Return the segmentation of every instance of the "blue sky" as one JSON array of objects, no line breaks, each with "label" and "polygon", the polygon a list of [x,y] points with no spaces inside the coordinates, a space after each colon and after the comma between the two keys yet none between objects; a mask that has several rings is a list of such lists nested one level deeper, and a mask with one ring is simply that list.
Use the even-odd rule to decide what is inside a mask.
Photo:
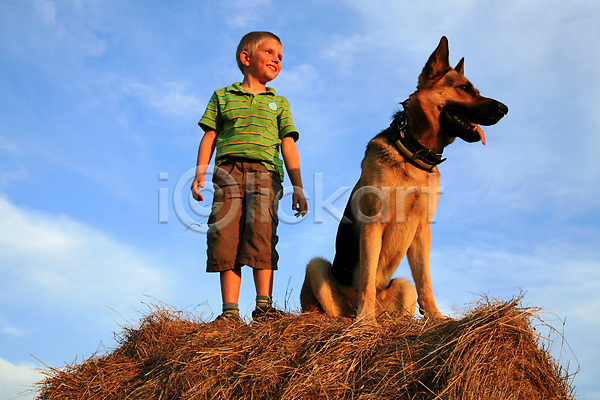
[{"label": "blue sky", "polygon": [[[558,336],[552,353],[574,371],[578,361],[581,369],[574,382],[582,399],[600,399],[600,351],[595,333],[600,329],[600,204],[600,168],[596,165],[600,148],[600,3],[591,0],[555,1],[338,1],[275,2],[270,0],[194,1],[70,0],[5,0],[0,3],[0,337],[0,400],[11,398],[42,377],[34,369],[46,364],[58,367],[114,347],[113,334],[161,302],[211,318],[221,311],[218,276],[205,273],[205,236],[185,227],[177,218],[172,199],[195,162],[201,131],[196,125],[214,89],[242,80],[233,55],[240,38],[250,30],[268,30],[280,35],[284,51],[283,72],[270,84],[289,100],[300,139],[297,143],[311,212],[300,224],[280,224],[280,269],[276,275],[274,295],[278,305],[296,309],[306,263],[313,256],[332,258],[337,221],[326,211],[315,212],[315,177],[322,176],[322,201],[357,180],[366,142],[389,124],[391,115],[416,87],[418,74],[443,34],[449,39],[451,65],[465,57],[465,74],[484,95],[498,99],[510,107],[508,116],[486,131],[488,146],[457,141],[443,152],[447,160],[440,168],[443,190],[432,230],[431,268],[434,292],[441,311],[449,315],[484,295],[505,300],[525,291],[524,304],[544,308],[542,316],[564,335],[574,354],[563,350]],[[251,274],[244,274],[240,310],[248,316],[255,300]],[[158,224],[159,188],[168,192],[168,223]],[[186,194],[178,205],[189,218],[203,222],[190,208]],[[291,216],[290,197],[284,198],[281,210]],[[403,261],[396,275],[410,276]],[[332,205],[343,211],[347,195]],[[168,180],[158,181],[159,172],[168,174]]]}]

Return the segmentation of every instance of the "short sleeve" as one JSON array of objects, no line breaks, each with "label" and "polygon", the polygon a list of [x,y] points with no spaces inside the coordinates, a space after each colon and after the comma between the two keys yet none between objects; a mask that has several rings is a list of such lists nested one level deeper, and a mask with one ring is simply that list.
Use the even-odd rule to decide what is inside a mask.
[{"label": "short sleeve", "polygon": [[205,112],[198,124],[204,131],[208,131],[213,130],[219,132],[221,129],[222,124],[221,121],[221,114],[219,104],[219,99],[216,91],[212,96],[208,104]]},{"label": "short sleeve", "polygon": [[288,100],[284,97],[282,97],[281,102],[283,106],[279,115],[279,138],[282,139],[286,136],[292,136],[295,142],[299,139],[299,134],[295,127],[293,123],[290,106]]}]

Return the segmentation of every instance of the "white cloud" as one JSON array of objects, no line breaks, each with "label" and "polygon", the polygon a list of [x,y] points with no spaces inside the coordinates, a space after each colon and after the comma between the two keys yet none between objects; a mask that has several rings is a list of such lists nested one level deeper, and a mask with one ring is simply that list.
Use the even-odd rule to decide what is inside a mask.
[{"label": "white cloud", "polygon": [[56,5],[52,2],[48,0],[34,0],[34,8],[37,14],[42,20],[53,23],[55,22],[56,14]]},{"label": "white cloud", "polygon": [[[0,150],[7,153],[12,154],[17,154],[21,152],[20,146],[13,140],[9,138],[4,135],[0,135]],[[5,127],[2,127],[3,131],[8,131],[9,129]]]},{"label": "white cloud", "polygon": [[356,73],[355,69],[355,65],[356,58],[365,53],[366,49],[376,44],[376,40],[372,37],[359,34],[355,34],[349,37],[339,35],[332,38],[330,43],[321,50],[321,55],[324,59],[332,61],[334,66],[346,74],[352,74]]},{"label": "white cloud", "polygon": [[263,11],[271,4],[270,0],[232,0],[221,4],[226,5],[223,11],[227,16],[225,19],[225,23],[232,28],[241,28],[248,29],[261,23],[264,19],[265,12]]},{"label": "white cloud", "polygon": [[18,181],[23,181],[29,177],[29,173],[27,169],[21,165],[14,166],[16,167],[7,168],[2,172],[0,174],[0,189],[8,186],[10,183]]},{"label": "white cloud", "polygon": [[72,70],[64,67],[65,60],[71,69],[86,57],[96,57],[106,53],[107,47],[105,40],[101,39],[97,33],[101,31],[93,19],[93,10],[74,10],[73,5],[68,2],[61,2],[60,5],[48,0],[21,1],[10,7],[3,7],[0,17],[0,43],[10,54],[27,61],[39,64],[43,70],[61,72],[70,71],[69,78],[73,79]]},{"label": "white cloud", "polygon": [[5,318],[4,317],[0,315],[0,334],[12,337],[23,337],[27,335],[27,332],[24,331],[15,326]]},{"label": "white cloud", "polygon": [[117,78],[121,83],[121,88],[123,93],[137,97],[147,106],[154,108],[163,114],[180,116],[191,115],[196,116],[206,105],[204,100],[201,101],[198,97],[188,92],[189,84],[180,82],[168,82],[162,85],[156,84],[144,84],[132,79],[125,79]]},{"label": "white cloud", "polygon": [[[0,386],[2,389],[2,398],[6,400],[16,398],[26,400],[35,398],[34,394],[28,391],[33,388],[34,383],[41,381],[44,377],[39,370],[36,370],[34,366],[29,364],[22,364],[16,365],[0,358]],[[24,396],[19,395],[24,394]]]},{"label": "white cloud", "polygon": [[70,308],[88,307],[100,301],[104,307],[109,292],[111,302],[129,306],[145,294],[160,297],[168,291],[171,280],[137,250],[122,244],[95,229],[73,220],[66,216],[55,216],[24,209],[11,204],[6,198],[0,198],[0,257],[2,261],[0,268],[4,277],[2,297],[17,299],[27,295],[49,300],[58,308],[68,303]]},{"label": "white cloud", "polygon": [[276,89],[281,87],[284,91],[286,96],[292,93],[297,94],[302,94],[306,96],[310,94],[310,91],[318,91],[322,83],[322,78],[314,66],[307,64],[300,64],[289,70],[285,68],[278,77],[276,82],[277,83],[271,86],[276,86]]},{"label": "white cloud", "polygon": [[432,40],[439,39],[440,34],[449,35],[453,32],[464,28],[466,19],[476,0],[466,0],[451,2],[440,0],[424,2],[399,2],[391,0],[379,0],[366,2],[358,0],[348,0],[349,5],[355,9],[368,29],[377,35],[377,42],[389,44],[400,42],[404,45],[400,51],[427,51],[431,46]]}]

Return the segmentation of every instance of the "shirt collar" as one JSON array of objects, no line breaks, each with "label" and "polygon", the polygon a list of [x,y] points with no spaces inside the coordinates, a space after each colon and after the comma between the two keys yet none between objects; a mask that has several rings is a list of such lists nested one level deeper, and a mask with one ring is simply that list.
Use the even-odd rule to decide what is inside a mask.
[{"label": "shirt collar", "polygon": [[[252,93],[241,87],[241,83],[240,82],[236,82],[227,87],[227,91],[248,94],[254,95]],[[260,94],[264,94],[275,95],[276,92],[274,88],[268,87],[266,87],[266,91],[264,92],[258,93]]]}]

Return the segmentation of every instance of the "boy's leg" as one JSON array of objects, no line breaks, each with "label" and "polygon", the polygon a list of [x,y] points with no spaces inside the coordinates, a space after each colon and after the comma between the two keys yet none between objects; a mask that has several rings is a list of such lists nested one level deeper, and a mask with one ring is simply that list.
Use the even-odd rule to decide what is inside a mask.
[{"label": "boy's leg", "polygon": [[244,169],[246,173],[245,192],[245,226],[240,238],[240,250],[238,254],[237,262],[252,267],[257,297],[256,298],[256,307],[252,314],[253,319],[282,316],[279,312],[272,307],[271,295],[273,288],[273,278],[274,272],[277,268],[278,256],[276,249],[278,239],[276,231],[278,222],[277,213],[278,199],[277,197],[282,189],[279,176],[269,171],[261,163],[244,163]]},{"label": "boy's leg", "polygon": [[223,315],[239,316],[239,307],[238,302],[241,283],[241,268],[238,267],[233,269],[220,272],[220,283],[222,296],[223,310]]},{"label": "boy's leg", "polygon": [[220,284],[223,304],[222,313],[217,319],[232,318],[239,321],[239,307],[238,302],[241,283],[241,265],[236,263],[236,251],[231,252],[238,247],[240,224],[243,224],[242,217],[242,200],[239,186],[236,180],[241,175],[235,164],[226,163],[217,169],[213,177],[213,182],[217,187],[214,194],[213,206],[209,220],[209,229],[207,235],[207,272],[220,272]]},{"label": "boy's leg", "polygon": [[271,297],[273,285],[273,279],[274,271],[267,269],[253,269],[254,278],[257,296],[256,297],[256,307],[252,314],[254,320],[269,318],[281,318],[285,313],[282,312],[276,309],[272,306],[272,301]]},{"label": "boy's leg", "polygon": [[253,274],[256,291],[257,296],[266,296],[270,297],[272,293],[274,271],[269,269],[253,269]]},{"label": "boy's leg", "polygon": [[237,303],[239,298],[239,294],[241,285],[241,268],[239,267],[233,268],[235,269],[220,272],[220,283],[223,303]]}]

